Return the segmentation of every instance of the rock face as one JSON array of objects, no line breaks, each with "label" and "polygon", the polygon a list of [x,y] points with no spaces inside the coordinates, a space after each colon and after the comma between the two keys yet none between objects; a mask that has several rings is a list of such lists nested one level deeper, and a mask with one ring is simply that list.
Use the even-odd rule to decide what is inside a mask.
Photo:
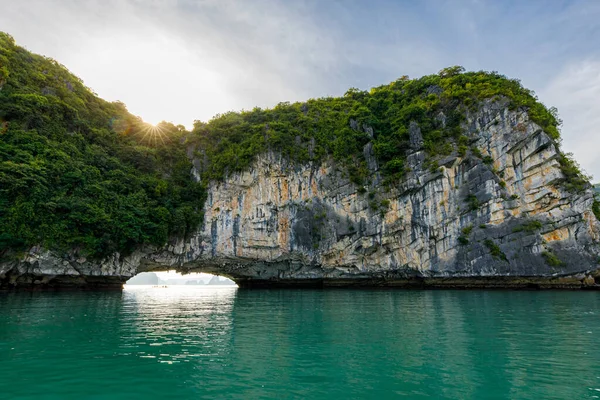
[{"label": "rock face", "polygon": [[353,285],[495,287],[596,287],[596,278],[600,284],[600,225],[592,213],[593,193],[591,188],[581,193],[571,193],[561,188],[559,182],[564,179],[558,160],[559,153],[550,138],[522,110],[510,111],[504,103],[487,101],[477,111],[468,114],[463,128],[470,141],[471,150],[450,156],[433,165],[422,148],[422,138],[417,124],[410,125],[411,152],[406,159],[410,170],[402,184],[385,188],[370,144],[365,145],[364,154],[371,172],[371,181],[366,187],[357,187],[332,160],[316,165],[293,165],[275,153],[263,154],[248,170],[210,184],[203,225],[194,237],[160,249],[140,248],[124,258],[117,254],[99,263],[33,248],[22,260],[0,263],[0,280],[3,286],[40,283],[50,285],[75,284],[96,285],[120,283],[140,271],[174,269],[184,272],[209,272],[228,276],[242,286]]}]

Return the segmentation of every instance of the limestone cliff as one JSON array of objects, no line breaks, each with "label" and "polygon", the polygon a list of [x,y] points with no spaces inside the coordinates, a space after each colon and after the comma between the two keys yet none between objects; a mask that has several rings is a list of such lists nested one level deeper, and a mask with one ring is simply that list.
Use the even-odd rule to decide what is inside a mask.
[{"label": "limestone cliff", "polygon": [[128,256],[114,255],[98,262],[33,248],[19,260],[0,263],[0,279],[3,287],[40,284],[55,285],[115,286],[141,271],[172,268],[185,272],[209,272],[228,276],[243,286],[302,285],[476,286],[531,287],[594,287],[600,265],[600,225],[592,211],[593,193],[591,188],[579,193],[571,193],[560,186],[563,177],[558,160],[559,153],[554,143],[528,116],[524,110],[510,111],[502,101],[487,101],[475,112],[469,112],[462,128],[471,142],[471,150],[461,156],[456,153],[439,161],[437,169],[431,168],[420,145],[418,125],[411,125],[412,152],[408,156],[410,171],[402,184],[385,188],[369,143],[363,150],[372,174],[370,187],[357,187],[331,159],[318,165],[295,165],[273,152],[261,155],[248,170],[230,176],[222,182],[210,182],[203,226],[192,238],[159,249],[148,247],[138,249]]}]

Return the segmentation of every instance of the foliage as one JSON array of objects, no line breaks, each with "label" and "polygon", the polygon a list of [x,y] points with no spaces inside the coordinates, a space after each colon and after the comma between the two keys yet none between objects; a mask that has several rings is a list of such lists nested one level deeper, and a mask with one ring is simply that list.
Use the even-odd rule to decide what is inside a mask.
[{"label": "foliage", "polygon": [[473,225],[469,225],[465,227],[462,230],[463,235],[468,236],[470,235],[473,229]]},{"label": "foliage", "polygon": [[595,198],[593,204],[592,209],[594,214],[599,221],[600,219],[600,200],[596,199]]},{"label": "foliage", "polygon": [[552,267],[560,267],[565,265],[565,263],[558,258],[555,254],[549,251],[545,251],[541,253],[547,264]]},{"label": "foliage", "polygon": [[0,69],[4,83],[0,92],[0,120],[3,128],[0,132],[0,255],[8,249],[17,250],[37,244],[57,250],[79,249],[80,254],[90,257],[98,257],[117,251],[123,253],[141,244],[163,245],[171,236],[183,236],[190,233],[200,222],[204,190],[190,178],[191,165],[180,142],[187,134],[184,129],[165,122],[153,129],[128,112],[121,102],[110,103],[100,99],[77,78],[56,61],[33,54],[16,45],[10,36],[0,33]]},{"label": "foliage", "polygon": [[560,154],[560,155],[558,160],[565,178],[563,183],[565,188],[569,191],[574,192],[580,192],[590,186],[589,181],[590,177],[583,174],[579,165],[573,158],[573,154],[571,153]]},{"label": "foliage", "polygon": [[485,239],[484,244],[490,251],[490,253],[493,257],[498,258],[502,260],[507,261],[506,255],[502,252],[500,248],[494,241],[490,239]]},{"label": "foliage", "polygon": [[521,232],[523,231],[528,233],[532,233],[541,229],[543,225],[540,221],[536,220],[531,220],[517,227],[513,228],[513,232]]},{"label": "foliage", "polygon": [[474,211],[478,209],[481,205],[477,197],[473,194],[469,194],[465,200],[467,202],[470,211]]}]

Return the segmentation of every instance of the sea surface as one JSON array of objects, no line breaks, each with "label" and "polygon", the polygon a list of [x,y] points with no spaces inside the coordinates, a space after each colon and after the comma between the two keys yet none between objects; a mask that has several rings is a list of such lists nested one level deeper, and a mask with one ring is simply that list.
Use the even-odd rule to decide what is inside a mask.
[{"label": "sea surface", "polygon": [[596,398],[600,395],[600,293],[559,291],[431,291],[374,290],[244,290],[233,287],[177,286],[162,288],[128,286],[123,292],[58,292],[0,293],[0,399],[381,399],[402,397],[446,399],[563,399]]}]

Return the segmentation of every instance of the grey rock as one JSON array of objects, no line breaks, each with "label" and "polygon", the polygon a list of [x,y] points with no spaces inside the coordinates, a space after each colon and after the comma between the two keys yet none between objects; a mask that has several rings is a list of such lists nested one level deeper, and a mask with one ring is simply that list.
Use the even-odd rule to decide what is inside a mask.
[{"label": "grey rock", "polygon": [[43,89],[42,87],[41,93],[44,95],[55,95],[55,91],[54,88],[48,87],[44,87]]},{"label": "grey rock", "polygon": [[436,121],[440,124],[442,128],[445,128],[446,126],[446,115],[441,111],[437,114],[436,119]]},{"label": "grey rock", "polygon": [[349,124],[350,126],[353,130],[366,133],[370,138],[374,138],[374,131],[372,127],[366,124],[362,124],[362,125],[357,121],[353,119],[349,119]]},{"label": "grey rock", "polygon": [[418,150],[422,148],[424,142],[420,128],[416,122],[412,121],[411,121],[409,125],[409,129],[410,147],[414,150]]},{"label": "grey rock", "polygon": [[306,114],[307,116],[308,110],[308,105],[307,103],[303,103],[301,106],[301,110],[305,116]]},{"label": "grey rock", "polygon": [[443,91],[444,90],[440,87],[436,85],[431,85],[426,89],[426,93],[429,95],[430,94],[440,95]]}]

